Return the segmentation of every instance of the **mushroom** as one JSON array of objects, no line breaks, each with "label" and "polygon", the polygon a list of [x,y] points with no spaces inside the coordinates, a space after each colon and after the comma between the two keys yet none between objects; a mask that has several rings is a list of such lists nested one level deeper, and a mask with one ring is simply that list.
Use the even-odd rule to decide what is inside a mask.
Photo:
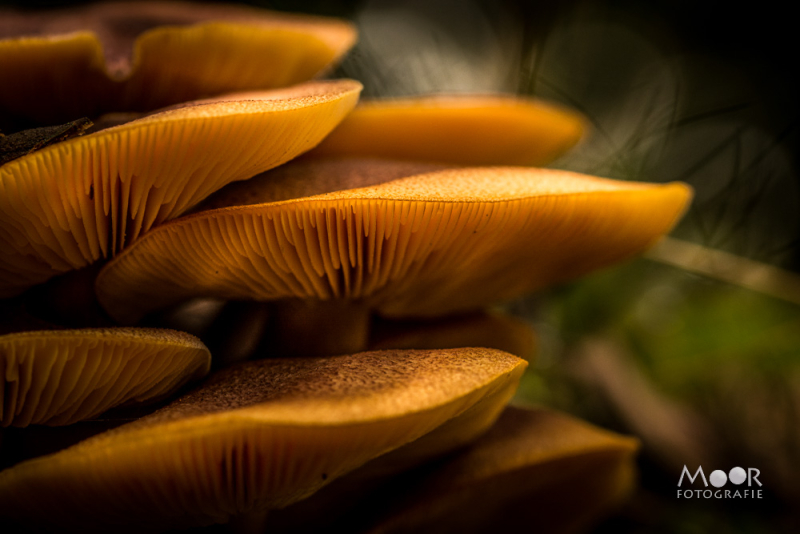
[{"label": "mushroom", "polygon": [[106,112],[127,111],[146,111],[186,101],[234,91],[276,88],[306,81],[338,59],[356,41],[353,25],[341,20],[278,13],[239,6],[174,2],[113,2],[47,12],[0,11],[0,67],[5,79],[15,82],[0,84],[0,116],[4,122],[14,118],[19,122],[34,120],[46,124],[65,122],[83,116],[94,117]]},{"label": "mushroom", "polygon": [[539,408],[508,407],[489,431],[463,451],[439,462],[434,462],[401,477],[387,478],[363,492],[365,472],[371,469],[371,463],[334,482],[309,499],[273,513],[267,520],[268,531],[277,533],[331,531],[359,534],[435,532],[439,533],[518,532],[532,529],[549,533],[583,532],[624,500],[634,487],[634,456],[638,448],[638,440],[603,430],[560,413]]},{"label": "mushroom", "polygon": [[[580,118],[533,101],[496,97],[376,103],[363,107],[315,155],[223,193],[184,219],[165,224],[229,182],[242,180],[283,163],[316,145],[356,105],[358,82],[318,82],[270,94],[238,94],[182,105],[83,137],[52,145],[0,166],[0,297],[16,294],[55,275],[117,255],[97,279],[97,292],[110,312],[122,321],[134,322],[144,313],[197,296],[281,301],[279,315],[258,305],[252,335],[276,319],[296,350],[306,352],[303,342],[329,339],[323,329],[343,331],[348,339],[323,344],[328,354],[366,343],[370,314],[393,318],[426,318],[470,311],[574,276],[642,251],[675,223],[691,194],[686,186],[623,183],[555,171],[506,167],[458,169],[413,160],[451,164],[535,164],[547,161],[578,140],[583,126]],[[368,462],[373,474],[400,470],[469,443],[489,428],[514,392],[526,362],[492,349],[470,349],[373,352],[321,359],[263,360],[225,369],[196,390],[155,413],[57,453],[23,462],[0,473],[0,517],[23,525],[65,530],[160,530],[222,522],[238,514],[285,506],[312,494],[332,480]],[[55,36],[0,40],[0,69],[16,77],[14,87],[0,86],[0,106],[11,123],[121,111],[142,111],[236,89],[262,88],[310,77],[349,47],[354,33],[347,23],[315,21],[276,25],[221,14],[220,7],[132,4],[86,7],[76,22],[54,22]],[[504,473],[483,479],[480,460],[454,460],[444,478],[434,477],[420,486],[423,496],[440,489],[444,508],[464,496],[462,484],[505,484],[533,473],[556,498],[577,465],[591,473],[602,498],[615,498],[628,487],[633,444],[607,439],[607,448],[557,424],[529,424],[511,417],[518,434],[525,428],[559,454],[526,456],[528,463],[507,463],[531,444],[487,448]],[[40,414],[45,401],[59,400],[85,378],[66,362],[56,389],[42,371],[29,374],[40,403],[13,410],[15,425]],[[71,401],[43,422],[53,424],[100,408],[99,393],[86,392],[86,402]],[[107,354],[93,360],[110,393],[123,393],[116,381],[139,373],[100,372],[116,360]],[[364,154],[407,158],[411,162],[318,159],[327,154]],[[433,517],[432,508],[408,503],[409,517],[421,526]],[[214,321],[196,321],[196,329],[231,328],[232,315],[224,311]],[[0,344],[25,337],[42,344],[57,332],[0,337]],[[131,35],[121,42],[105,32],[110,22]],[[448,138],[456,148],[435,146],[429,134]],[[157,372],[159,385],[181,381]],[[147,29],[165,21],[190,26]],[[570,467],[566,474],[553,471],[560,460]],[[92,26],[97,33],[61,33]],[[239,346],[257,347],[257,334]],[[309,335],[309,322],[317,322],[322,330]],[[102,337],[97,330],[82,330],[84,336]]]},{"label": "mushroom", "polygon": [[183,105],[132,122],[59,143],[14,160],[0,167],[0,297],[12,296],[59,273],[70,271],[114,254],[152,226],[178,215],[227,183],[248,178],[291,159],[319,142],[355,105],[361,86],[357,81],[312,82],[273,92],[241,93]]},{"label": "mushroom", "polygon": [[447,462],[406,495],[407,500],[370,530],[370,534],[430,531],[443,532],[484,532],[488,529],[509,532],[534,524],[544,533],[581,532],[626,498],[633,489],[635,480],[634,456],[638,448],[638,440],[603,430],[565,415],[540,409],[512,408],[507,409],[492,429],[462,454]]},{"label": "mushroom", "polygon": [[688,186],[678,183],[662,185],[615,181],[560,171],[515,167],[434,169],[416,164],[369,160],[310,161],[293,163],[222,192],[210,206],[234,205],[197,212],[154,229],[108,263],[97,276],[96,287],[99,301],[111,315],[124,323],[136,321],[143,313],[197,296],[258,300],[305,299],[344,304],[353,314],[353,303],[386,317],[432,317],[472,310],[578,276],[641,252],[672,227],[691,196]]},{"label": "mushroom", "polygon": [[26,426],[30,424],[66,425],[95,416],[111,408],[125,403],[153,401],[167,396],[189,381],[200,378],[209,371],[211,358],[208,349],[195,337],[176,331],[157,329],[110,328],[19,332],[0,336],[0,426]]},{"label": "mushroom", "polygon": [[249,362],[218,372],[206,384],[151,415],[92,438],[57,453],[18,464],[0,473],[0,517],[31,525],[70,530],[98,529],[155,530],[223,522],[241,513],[285,506],[308,496],[336,478],[371,459],[416,439],[467,413],[466,425],[473,424],[475,410],[499,411],[514,390],[527,363],[511,355],[488,349],[460,349],[440,351],[385,351],[316,359],[271,359]]},{"label": "mushroom", "polygon": [[578,142],[584,130],[584,120],[574,112],[539,100],[505,95],[435,95],[402,99],[364,101],[316,148],[309,153],[308,157],[371,157],[475,165],[543,165],[555,159]]},{"label": "mushroom", "polygon": [[446,349],[464,347],[484,347],[505,351],[532,363],[536,352],[536,335],[528,323],[498,310],[475,312],[431,320],[389,320],[374,316],[360,323],[361,313],[354,304],[352,314],[346,314],[347,308],[333,301],[331,310],[326,310],[326,304],[295,300],[278,302],[237,301],[197,298],[143,319],[142,323],[186,331],[201,338],[214,355],[213,366],[222,367],[254,357],[278,357],[347,354],[345,347],[355,347],[364,350],[417,349]]}]

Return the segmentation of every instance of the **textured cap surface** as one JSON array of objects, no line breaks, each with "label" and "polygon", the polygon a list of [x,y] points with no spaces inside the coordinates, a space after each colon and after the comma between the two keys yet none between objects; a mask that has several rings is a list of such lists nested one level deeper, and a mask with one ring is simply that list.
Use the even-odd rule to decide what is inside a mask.
[{"label": "textured cap surface", "polygon": [[159,529],[225,521],[240,512],[283,506],[307,496],[328,482],[373,458],[416,439],[466,411],[500,389],[515,388],[526,362],[505,353],[486,349],[463,349],[446,351],[385,351],[318,359],[262,360],[221,371],[202,387],[149,416],[95,437],[59,453],[26,462],[0,473],[0,516],[70,529],[90,525],[99,530],[113,524],[125,529]]}]

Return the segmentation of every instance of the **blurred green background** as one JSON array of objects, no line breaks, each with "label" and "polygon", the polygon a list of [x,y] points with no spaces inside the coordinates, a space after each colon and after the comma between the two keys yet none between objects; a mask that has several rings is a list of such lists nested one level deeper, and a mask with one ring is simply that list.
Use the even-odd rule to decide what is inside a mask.
[{"label": "blurred green background", "polygon": [[[788,5],[770,1],[738,7],[705,1],[607,0],[550,2],[431,0],[418,1],[247,1],[267,8],[348,17],[360,26],[360,43],[334,74],[362,80],[367,98],[433,92],[513,92],[562,102],[585,113],[591,128],[585,141],[553,166],[615,178],[659,182],[685,180],[696,189],[694,205],[674,233],[673,247],[560,288],[511,303],[508,309],[536,326],[540,355],[524,379],[517,401],[543,404],[569,411],[603,426],[641,437],[641,487],[627,507],[598,527],[597,532],[743,533],[800,531],[800,418],[800,185],[797,171],[798,117],[794,22]],[[760,468],[765,498],[761,500],[680,500],[675,496],[682,465],[727,470],[735,466]],[[704,246],[687,257],[705,273],[694,274],[680,255],[686,242]],[[31,7],[51,7],[75,2],[2,2]]]}]

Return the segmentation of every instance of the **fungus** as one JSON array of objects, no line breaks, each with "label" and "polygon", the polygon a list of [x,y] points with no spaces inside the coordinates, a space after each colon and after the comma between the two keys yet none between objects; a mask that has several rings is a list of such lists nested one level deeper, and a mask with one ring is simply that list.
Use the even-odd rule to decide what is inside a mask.
[{"label": "fungus", "polygon": [[578,142],[584,130],[584,121],[577,113],[538,100],[501,95],[441,95],[405,99],[366,101],[361,103],[319,146],[309,153],[309,157],[371,157],[475,165],[543,165],[557,158]]},{"label": "fungus", "polygon": [[114,2],[48,12],[0,11],[0,69],[9,83],[0,84],[0,117],[24,122],[32,119],[44,124],[64,122],[83,116],[94,117],[106,112],[150,110],[178,103],[233,91],[267,89],[295,84],[308,80],[339,58],[355,42],[355,31],[350,23],[334,19],[277,13],[239,6],[169,2]]},{"label": "fungus", "polygon": [[368,160],[307,161],[288,165],[221,192],[211,206],[235,205],[200,211],[154,229],[106,265],[95,282],[99,301],[114,318],[130,323],[148,311],[200,295],[232,299],[274,300],[296,298],[338,302],[357,302],[385,317],[431,317],[472,310],[578,276],[641,252],[672,227],[690,198],[690,188],[681,182],[663,185],[616,181],[560,171],[514,167],[444,169],[427,172],[415,164]]},{"label": "fungus", "polygon": [[[26,528],[69,530],[162,530],[223,522],[236,516],[291,505],[361,465],[373,480],[465,447],[489,429],[514,393],[526,362],[493,349],[347,351],[369,344],[444,346],[463,343],[465,327],[471,342],[528,351],[528,330],[498,317],[471,315],[465,324],[449,317],[442,335],[431,322],[408,337],[370,331],[366,321],[462,314],[581,274],[640,252],[673,226],[691,194],[687,186],[638,184],[522,167],[451,168],[455,165],[533,165],[548,162],[578,141],[584,126],[578,115],[529,99],[505,97],[429,97],[363,105],[308,157],[228,188],[196,206],[217,189],[278,166],[316,146],[354,107],[361,87],[356,81],[320,82],[264,93],[222,93],[282,86],[307,79],[337,59],[354,40],[353,28],[344,22],[279,16],[268,20],[248,9],[182,4],[120,3],[84,7],[63,18],[2,16],[0,36],[13,27],[16,37],[0,41],[0,69],[16,82],[0,86],[0,126],[71,121],[85,115],[109,127],[81,138],[13,150],[15,159],[0,165],[0,297],[12,296],[53,276],[111,257],[94,285],[105,308],[121,322],[133,322],[152,311],[195,297],[275,302],[271,304],[207,302],[162,316],[191,324],[220,347],[217,365],[248,357],[265,347],[263,332],[280,331],[268,343],[281,354],[352,354],[323,358],[270,359],[236,365],[213,375],[206,384],[154,413],[56,453],[24,461],[0,473],[0,517]],[[437,523],[482,525],[482,511],[502,520],[522,491],[543,507],[535,525],[545,529],[582,518],[621,496],[629,487],[634,443],[546,413],[508,410],[500,426],[416,487],[424,502],[410,498],[380,528],[420,528]],[[0,336],[0,412],[2,425],[63,424],[104,411],[113,404],[166,396],[179,384],[208,371],[208,350],[193,337],[149,331],[85,329]],[[152,336],[157,348],[125,365],[98,339]],[[158,354],[169,336],[183,339],[195,357],[173,374]],[[548,522],[567,493],[581,512]],[[406,161],[324,159],[330,156],[389,157]],[[66,339],[71,349],[50,348],[50,338]],[[141,117],[134,114],[169,105],[174,107]],[[573,483],[583,475],[591,479],[576,492]],[[234,330],[247,333],[228,348]]]},{"label": "fungus", "polygon": [[535,524],[537,529],[549,533],[581,531],[593,520],[620,502],[632,491],[635,479],[634,455],[639,446],[637,440],[597,428],[565,415],[540,409],[511,408],[506,410],[493,428],[463,453],[449,460],[409,493],[396,512],[369,530],[370,533],[417,532],[426,529],[442,532],[484,532],[487,528],[509,531]]},{"label": "fungus", "polygon": [[488,349],[462,349],[445,351],[387,351],[317,359],[271,359],[249,362],[219,372],[201,387],[151,415],[89,439],[58,453],[24,462],[0,473],[0,516],[22,522],[66,529],[109,528],[161,530],[226,521],[235,514],[285,506],[308,496],[332,480],[368,461],[422,436],[480,405],[494,410],[513,393],[526,364],[514,356]]},{"label": "fungus", "polygon": [[177,215],[227,183],[248,178],[291,159],[319,142],[355,105],[361,86],[357,81],[312,82],[274,92],[242,93],[187,104],[124,124],[50,146],[0,166],[0,297],[12,296],[59,273],[83,267],[99,259],[111,256],[149,228]]},{"label": "fungus", "polygon": [[634,456],[638,447],[637,440],[600,429],[560,413],[546,410],[508,407],[489,431],[463,451],[440,462],[430,464],[401,478],[391,478],[363,493],[355,489],[362,484],[350,484],[354,478],[370,468],[368,464],[303,502],[277,512],[268,519],[269,532],[308,532],[325,530],[369,534],[431,532],[444,533],[513,532],[529,530],[551,533],[581,532],[624,500],[634,487]]},{"label": "fungus", "polygon": [[26,426],[30,424],[66,425],[95,416],[111,408],[125,403],[153,401],[167,396],[189,381],[199,378],[209,372],[211,355],[198,338],[180,332],[158,329],[113,328],[19,332],[0,336],[0,426]]}]

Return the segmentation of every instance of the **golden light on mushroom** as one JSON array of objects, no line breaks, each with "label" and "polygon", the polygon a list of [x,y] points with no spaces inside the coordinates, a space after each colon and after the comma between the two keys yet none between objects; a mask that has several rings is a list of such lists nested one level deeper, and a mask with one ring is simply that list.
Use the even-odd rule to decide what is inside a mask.
[{"label": "golden light on mushroom", "polygon": [[339,58],[355,42],[355,31],[351,24],[336,19],[284,14],[240,6],[170,2],[114,2],[48,12],[17,12],[8,10],[0,12],[0,66],[5,79],[15,82],[0,84],[0,116],[53,124],[113,111],[145,111],[190,100],[233,91],[267,89],[295,84],[308,80]]},{"label": "golden light on mushroom", "polygon": [[475,165],[543,165],[557,158],[578,142],[584,130],[584,121],[577,113],[539,100],[501,95],[440,95],[405,99],[364,101],[308,156],[319,157],[374,157]]},{"label": "golden light on mushroom", "polygon": [[0,166],[0,296],[12,296],[55,275],[109,257],[151,227],[179,214],[229,182],[247,178],[285,162],[317,144],[355,105],[361,86],[357,81],[312,82],[274,92],[241,93],[188,104],[85,136],[58,143]]},{"label": "golden light on mushroom", "polygon": [[60,528],[91,527],[149,528],[157,530],[225,521],[240,513],[284,506],[308,496],[337,477],[376,457],[421,437],[490,398],[503,399],[514,391],[526,362],[511,355],[487,349],[462,349],[445,351],[384,351],[329,358],[269,360],[251,362],[222,371],[200,388],[147,417],[92,438],[56,454],[24,462],[0,473],[0,516],[29,524],[56,525]]},{"label": "golden light on mushroom", "polygon": [[669,230],[682,213],[691,194],[687,185],[676,183],[662,185],[615,181],[560,171],[511,167],[428,170],[432,167],[372,160],[335,160],[294,163],[225,191],[213,205],[242,204],[198,212],[155,229],[109,263],[99,274],[96,285],[99,301],[119,321],[134,321],[146,311],[196,296],[265,300],[288,298],[358,301],[386,317],[429,317],[475,309],[556,283],[637,254]]},{"label": "golden light on mushroom", "polygon": [[[579,114],[523,95],[439,95],[357,103],[362,84],[349,80],[300,83],[331,69],[356,39],[353,24],[339,20],[271,13],[244,7],[173,2],[107,2],[45,14],[0,10],[0,72],[15,83],[0,83],[0,191],[0,297],[14,321],[17,309],[83,329],[0,335],[0,426],[63,425],[90,418],[68,428],[5,428],[0,477],[0,530],[166,531],[286,512],[291,529],[301,529],[329,482],[348,482],[329,504],[355,488],[364,503],[345,503],[332,532],[511,531],[523,526],[556,533],[584,527],[632,490],[636,442],[549,411],[508,408],[527,363],[536,343],[528,325],[500,314],[494,305],[631,257],[647,249],[675,225],[693,194],[687,185],[624,182],[540,168],[579,142],[587,123]],[[85,329],[86,324],[172,322],[204,337],[150,329]],[[170,404],[178,388],[209,372],[209,346],[220,371]],[[162,402],[146,414],[129,403]]]},{"label": "golden light on mushroom", "polygon": [[209,371],[211,357],[208,350],[196,337],[170,330],[114,328],[108,329],[58,330],[23,332],[0,336],[0,426],[26,426],[30,424],[65,425],[95,416],[113,407],[126,403],[151,401],[165,397],[192,379],[198,379]]}]

